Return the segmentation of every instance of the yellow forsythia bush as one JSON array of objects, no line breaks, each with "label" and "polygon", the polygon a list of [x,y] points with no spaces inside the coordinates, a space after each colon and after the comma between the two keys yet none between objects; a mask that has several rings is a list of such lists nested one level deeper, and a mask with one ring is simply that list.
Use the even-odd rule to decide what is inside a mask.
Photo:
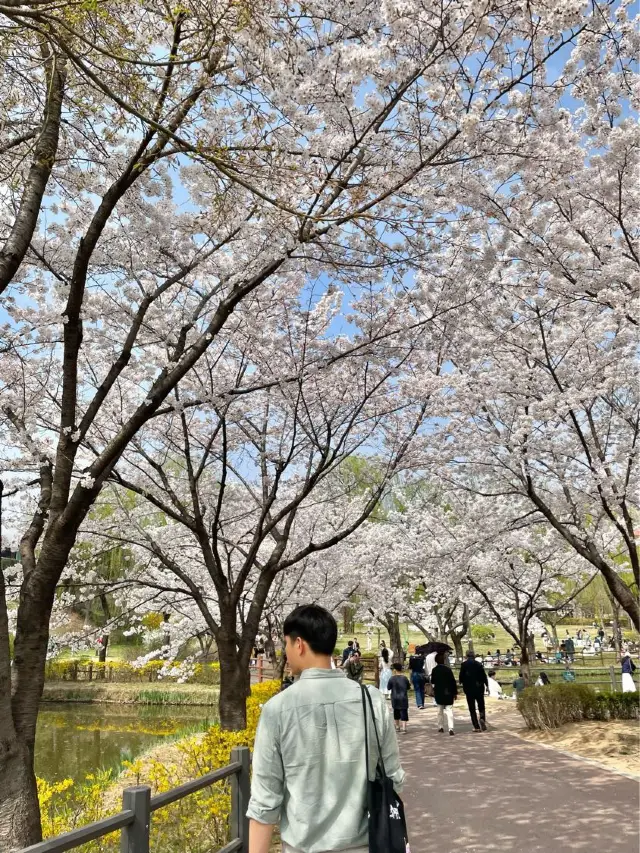
[{"label": "yellow forsythia bush", "polygon": [[112,683],[153,682],[160,680],[169,682],[180,681],[205,684],[218,684],[220,679],[220,666],[218,662],[193,664],[188,669],[187,675],[166,675],[159,677],[160,670],[167,665],[167,661],[153,660],[139,666],[127,661],[111,660],[100,662],[93,658],[66,659],[54,658],[46,663],[45,678],[49,681],[88,681],[90,676],[92,681],[107,681]]},{"label": "yellow forsythia bush", "polygon": [[[98,771],[79,783],[69,779],[54,783],[37,780],[44,839],[108,816],[120,810],[120,790],[128,785],[147,784],[152,787],[152,795],[163,792],[228,764],[232,747],[241,746],[252,748],[262,705],[281,689],[278,680],[253,685],[247,704],[247,728],[239,732],[226,731],[215,725],[202,735],[190,736],[175,744],[170,760],[143,756],[132,762],[124,762],[123,778],[115,781],[111,771]],[[230,783],[224,780],[154,813],[151,824],[151,849],[168,853],[201,853],[223,847],[229,841]],[[77,848],[84,853],[115,853],[119,848],[118,833]]]}]

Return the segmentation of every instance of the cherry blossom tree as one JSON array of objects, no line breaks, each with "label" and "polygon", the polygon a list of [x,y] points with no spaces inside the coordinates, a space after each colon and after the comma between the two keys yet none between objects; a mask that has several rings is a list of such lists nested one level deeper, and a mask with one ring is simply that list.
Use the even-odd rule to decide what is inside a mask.
[{"label": "cherry blossom tree", "polygon": [[[214,636],[221,668],[220,717],[223,728],[245,728],[249,661],[276,576],[337,544],[354,532],[376,508],[393,479],[411,460],[411,444],[426,418],[425,405],[404,396],[404,382],[397,377],[399,347],[388,365],[381,358],[351,359],[306,381],[233,397],[223,404],[182,408],[182,384],[176,390],[173,410],[138,432],[112,472],[111,481],[139,498],[132,506],[121,500],[121,508],[107,522],[99,517],[93,535],[107,537],[133,550],[142,571],[134,577],[142,596],[154,590],[161,593],[153,607],[163,610],[181,610],[187,623]],[[223,367],[205,354],[185,384],[209,391]],[[370,454],[373,475],[368,481],[353,476],[344,461],[358,452]],[[311,339],[309,317],[301,334],[309,357],[316,342]],[[234,359],[228,370],[241,378],[245,366]],[[186,616],[187,601],[199,617]],[[293,348],[295,331],[285,335]],[[143,560],[141,551],[147,551],[151,559]]]},{"label": "cherry blossom tree", "polygon": [[[440,441],[432,440],[425,454],[425,467],[434,474],[438,468],[444,481],[485,497],[487,515],[503,516],[512,507],[517,515],[548,524],[584,559],[600,572],[613,596],[639,628],[637,588],[640,577],[636,536],[638,513],[638,439],[637,350],[639,261],[637,224],[633,215],[638,205],[638,127],[629,114],[637,78],[632,59],[638,36],[627,17],[628,3],[617,8],[620,39],[603,36],[597,48],[580,37],[557,82],[570,87],[578,108],[548,102],[528,136],[529,156],[503,162],[489,175],[472,174],[462,182],[460,197],[467,213],[454,227],[456,243],[470,247],[465,259],[450,251],[449,277],[483,278],[486,289],[455,316],[446,317],[448,372]],[[628,584],[620,570],[621,560],[631,569],[633,584]],[[498,175],[503,181],[503,192],[494,192]]]},{"label": "cherry blossom tree", "polygon": [[[418,260],[448,244],[450,223],[457,214],[457,188],[468,173],[490,174],[492,158],[513,157],[527,141],[522,129],[538,125],[548,102],[555,103],[567,87],[547,80],[543,66],[581,38],[583,53],[618,35],[611,4],[536,1],[527,5],[426,2],[408,5],[351,3],[342,10],[316,1],[300,12],[267,0],[250,6],[186,0],[177,8],[111,3],[9,2],[0,4],[4,91],[11,93],[1,108],[0,287],[2,298],[0,421],[3,479],[27,496],[8,508],[20,530],[22,574],[12,667],[4,581],[0,590],[0,846],[9,850],[40,840],[33,756],[51,613],[57,587],[82,523],[136,435],[173,408],[172,394],[207,352],[214,361],[241,337],[260,338],[263,319],[286,292],[297,296],[309,281],[334,279],[358,295],[372,285],[375,304],[367,327],[349,346],[357,356],[398,332],[393,320],[396,303],[412,312],[415,330],[435,314],[423,292],[411,297],[410,274]],[[237,387],[221,372],[213,386],[216,400]],[[295,382],[326,365],[321,357],[292,378]]]}]

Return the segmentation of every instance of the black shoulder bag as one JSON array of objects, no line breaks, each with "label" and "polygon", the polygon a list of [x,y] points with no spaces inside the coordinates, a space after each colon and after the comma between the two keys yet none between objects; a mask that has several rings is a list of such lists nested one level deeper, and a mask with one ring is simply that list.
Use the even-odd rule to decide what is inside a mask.
[{"label": "black shoulder bag", "polygon": [[[369,853],[408,853],[408,837],[403,803],[394,790],[392,781],[386,774],[379,737],[377,729],[371,697],[367,688],[361,685],[364,719],[365,747],[365,760],[366,764],[369,849]],[[369,749],[367,723],[367,699],[369,706],[378,749],[378,756],[376,766],[376,775],[374,781],[369,781]]]}]

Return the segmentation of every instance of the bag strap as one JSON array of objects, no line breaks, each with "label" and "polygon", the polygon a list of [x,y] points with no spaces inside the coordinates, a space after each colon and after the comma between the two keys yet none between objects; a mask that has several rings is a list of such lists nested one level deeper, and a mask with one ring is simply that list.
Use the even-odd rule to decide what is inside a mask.
[{"label": "bag strap", "polygon": [[[378,751],[378,763],[381,769],[383,778],[387,778],[378,731],[370,692],[367,689],[364,685],[360,685],[363,692],[363,704],[366,696],[371,712],[371,716],[373,727],[375,734]],[[367,743],[366,722],[366,705],[365,708],[365,744]],[[368,760],[368,750],[367,752],[367,762]]]},{"label": "bag strap", "polygon": [[364,722],[365,751],[366,779],[368,784],[369,778],[369,750],[368,743],[367,720],[367,713],[365,693],[365,687],[360,684],[362,699]]}]

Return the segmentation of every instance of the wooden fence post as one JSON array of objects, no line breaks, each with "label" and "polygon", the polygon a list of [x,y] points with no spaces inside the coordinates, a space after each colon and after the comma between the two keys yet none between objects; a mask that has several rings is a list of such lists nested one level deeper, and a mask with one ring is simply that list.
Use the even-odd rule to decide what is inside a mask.
[{"label": "wooden fence post", "polygon": [[257,659],[258,684],[263,682],[263,669],[264,663],[263,659],[260,655]]},{"label": "wooden fence post", "polygon": [[134,823],[121,831],[121,842],[120,853],[149,853],[150,813],[150,798],[151,790],[149,786],[137,786],[124,789],[122,802],[123,810],[130,810],[134,812]]},{"label": "wooden fence post", "polygon": [[242,765],[241,770],[232,777],[231,790],[231,809],[230,824],[231,840],[238,838],[242,841],[241,853],[247,853],[249,837],[249,820],[246,814],[250,796],[250,751],[248,747],[236,747],[231,750],[231,763],[238,762]]},{"label": "wooden fence post", "polygon": [[616,690],[616,678],[615,669],[613,665],[612,664],[609,668],[611,684],[611,689],[614,693]]}]

